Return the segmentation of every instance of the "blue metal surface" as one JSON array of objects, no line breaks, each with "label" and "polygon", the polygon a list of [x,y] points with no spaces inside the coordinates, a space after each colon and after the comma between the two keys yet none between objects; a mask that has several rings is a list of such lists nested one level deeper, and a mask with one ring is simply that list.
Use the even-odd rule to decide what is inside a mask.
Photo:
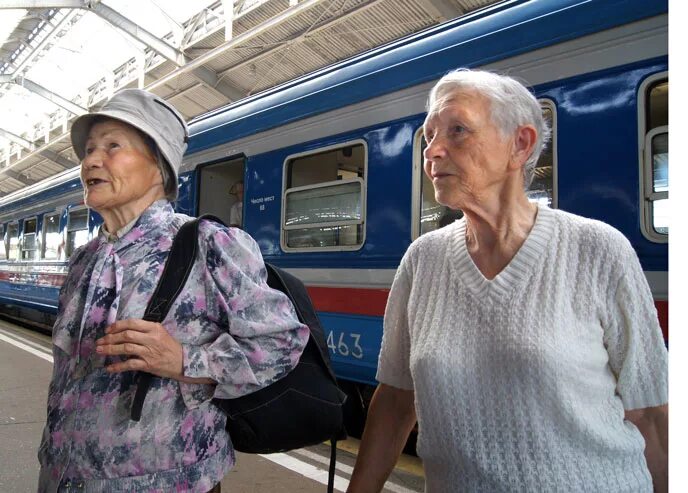
[{"label": "blue metal surface", "polygon": [[637,97],[640,84],[652,74],[668,70],[668,60],[664,58],[589,74],[559,82],[537,89],[538,96],[552,98],[557,107],[559,209],[606,222],[624,233],[636,250],[644,269],[650,271],[666,271],[668,267],[668,245],[650,242],[642,235],[640,227],[639,169],[637,143],[638,138]]},{"label": "blue metal surface", "polygon": [[0,207],[0,216],[11,211],[22,208],[27,208],[37,203],[59,198],[60,196],[65,195],[74,191],[82,189],[81,183],[79,178],[74,179],[56,186],[42,192],[4,206]]},{"label": "blue metal surface", "polygon": [[0,282],[0,304],[16,305],[35,309],[53,314],[57,314],[57,303],[59,292],[58,288],[4,282]]},{"label": "blue metal surface", "polygon": [[382,335],[382,317],[369,317],[319,312],[318,315],[324,327],[333,367],[339,378],[375,385],[375,376]]},{"label": "blue metal surface", "polygon": [[[321,140],[277,150],[249,158],[246,163],[247,174],[246,189],[245,228],[258,242],[266,259],[282,267],[340,267],[395,268],[411,240],[411,199],[413,134],[422,124],[423,118],[418,116],[378,126],[373,129],[362,129]],[[354,140],[364,140],[368,147],[367,234],[363,248],[355,251],[333,252],[285,253],[280,249],[280,232],[283,164],[288,156],[315,148],[339,144]],[[379,193],[393,189],[396,193]]]}]

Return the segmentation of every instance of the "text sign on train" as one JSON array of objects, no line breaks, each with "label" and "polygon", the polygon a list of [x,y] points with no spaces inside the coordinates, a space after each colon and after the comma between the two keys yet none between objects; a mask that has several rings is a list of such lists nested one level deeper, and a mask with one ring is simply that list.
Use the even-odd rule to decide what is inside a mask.
[{"label": "text sign on train", "polygon": [[266,196],[262,197],[252,198],[250,200],[251,205],[258,206],[258,210],[263,211],[265,210],[267,202],[268,203],[273,202],[275,201],[275,197],[276,196],[272,195],[270,196]]}]

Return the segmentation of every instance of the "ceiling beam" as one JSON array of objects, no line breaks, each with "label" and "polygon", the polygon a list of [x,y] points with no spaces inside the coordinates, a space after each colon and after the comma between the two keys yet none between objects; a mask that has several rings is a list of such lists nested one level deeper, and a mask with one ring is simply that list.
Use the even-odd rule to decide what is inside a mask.
[{"label": "ceiling beam", "polygon": [[34,151],[35,147],[33,143],[13,133],[2,128],[0,128],[0,136],[1,136],[11,141],[29,151]]},{"label": "ceiling beam", "polygon": [[296,6],[290,7],[281,13],[260,24],[225,43],[190,61],[185,65],[160,78],[148,86],[147,89],[153,89],[168,83],[183,74],[192,71],[226,52],[243,44],[255,37],[259,36],[281,24],[325,1],[326,0],[305,0]]},{"label": "ceiling beam", "polygon": [[264,51],[259,52],[253,56],[224,69],[221,73],[223,76],[234,70],[249,64],[255,63],[259,60],[277,53],[286,46],[303,41],[316,36],[318,32],[325,30],[351,17],[364,12],[387,0],[370,0],[369,2],[356,6],[349,10],[341,14],[329,18],[317,25],[305,28],[294,34],[282,40],[279,45]]},{"label": "ceiling beam", "polygon": [[466,12],[458,5],[454,2],[450,0],[426,0],[426,4],[430,7],[437,12],[438,15],[444,20],[450,20],[461,15]]},{"label": "ceiling beam", "polygon": [[17,77],[13,74],[0,74],[0,83],[14,83],[50,101],[54,104],[63,108],[76,115],[81,115],[87,113],[88,110],[57,94],[30,80],[22,77]]},{"label": "ceiling beam", "polygon": [[[65,169],[69,169],[79,165],[75,162],[49,149],[40,149],[37,154],[57,164]],[[30,152],[34,151],[36,146],[31,142],[15,134],[4,129],[0,128],[0,135],[9,140],[15,143]]]},{"label": "ceiling beam", "polygon": [[56,152],[49,149],[38,150],[38,152],[40,155],[66,169],[70,169],[77,166],[79,164],[61,155]]},{"label": "ceiling beam", "polygon": [[29,47],[31,53],[23,59],[21,63],[13,69],[15,74],[20,74],[35,57],[39,53],[47,48],[50,44],[54,44],[56,42],[55,35],[61,29],[68,26],[72,19],[73,15],[65,15],[54,24],[47,21],[51,30],[51,32],[47,35],[34,47]]},{"label": "ceiling beam", "polygon": [[5,175],[15,180],[20,182],[24,185],[29,185],[37,182],[35,181],[37,180],[31,180],[26,178],[25,176],[18,173],[13,170],[2,170]]},{"label": "ceiling beam", "polygon": [[[126,33],[163,57],[179,66],[184,66],[189,60],[184,53],[148,31],[120,13],[99,1],[79,0],[11,0],[2,3],[0,8],[73,8],[84,9],[94,13],[116,28]],[[246,92],[236,88],[227,82],[220,79],[216,72],[204,66],[194,66],[190,72],[206,85],[218,92],[224,97],[232,100],[236,100],[246,96]]]},{"label": "ceiling beam", "polygon": [[[0,175],[3,173],[7,173],[11,168],[21,164],[29,159],[34,158],[37,156],[41,156],[53,160],[51,153],[50,146],[51,146],[58,142],[65,141],[69,141],[70,132],[65,132],[46,144],[22,157],[7,167],[0,167]],[[60,156],[59,161],[64,162],[64,157]],[[72,160],[66,160],[71,164]],[[56,159],[54,161],[60,164]],[[74,163],[75,166],[78,163]]]},{"label": "ceiling beam", "polygon": [[84,8],[84,0],[5,0],[0,5],[0,9],[34,9],[57,8]]},{"label": "ceiling beam", "polygon": [[[101,3],[96,3],[90,7],[90,10],[117,28],[125,32],[157,53],[179,66],[183,66],[190,60],[183,52],[173,47],[166,42],[147,31],[113,9]],[[210,88],[218,91],[220,95],[231,100],[237,100],[246,96],[246,92],[238,89],[227,82],[221,80],[216,72],[204,66],[197,66],[192,71],[193,75]]]}]

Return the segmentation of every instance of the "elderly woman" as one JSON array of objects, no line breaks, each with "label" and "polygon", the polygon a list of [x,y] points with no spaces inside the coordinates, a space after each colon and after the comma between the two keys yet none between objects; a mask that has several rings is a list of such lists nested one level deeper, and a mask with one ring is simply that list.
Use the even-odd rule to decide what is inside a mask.
[{"label": "elderly woman", "polygon": [[[219,491],[219,482],[234,463],[234,452],[225,428],[226,417],[211,401],[212,397],[233,398],[269,385],[294,367],[308,338],[308,328],[299,323],[289,299],[266,285],[266,270],[257,244],[246,233],[204,221],[200,224],[198,257],[187,282],[162,324],[140,320],[164,267],[175,233],[190,217],[175,213],[170,203],[177,197],[177,175],[186,146],[187,130],[182,116],[164,100],[146,91],[131,89],[115,94],[99,112],[77,118],[71,130],[72,145],[80,159],[85,202],[105,220],[97,237],[72,254],[68,274],[60,295],[58,316],[53,331],[54,374],[49,389],[47,422],[39,452],[41,467],[38,491],[139,492],[198,492]],[[139,423],[129,418],[138,370],[157,376],[148,394]]]},{"label": "elderly woman", "polygon": [[646,492],[666,487],[667,431],[667,356],[649,288],[631,244],[619,232],[606,224],[528,202],[524,190],[531,182],[534,166],[549,134],[536,98],[514,79],[486,72],[459,70],[445,75],[431,91],[424,132],[427,143],[424,168],[433,182],[438,203],[463,211],[466,217],[420,238],[409,247],[397,272],[388,301],[377,377],[380,384],[374,396],[349,492],[380,491],[418,417],[418,453],[425,464],[426,492],[531,492],[548,491]]}]

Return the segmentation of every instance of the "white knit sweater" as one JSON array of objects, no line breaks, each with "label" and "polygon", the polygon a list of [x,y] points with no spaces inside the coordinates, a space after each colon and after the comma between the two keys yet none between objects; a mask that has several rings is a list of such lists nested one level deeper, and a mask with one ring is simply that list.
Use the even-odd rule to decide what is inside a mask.
[{"label": "white knit sweater", "polygon": [[653,491],[643,451],[645,442],[635,426],[624,420],[624,410],[655,406],[667,403],[667,356],[652,297],[636,254],[624,236],[606,224],[540,206],[533,229],[515,257],[497,277],[488,281],[475,266],[465,246],[465,219],[421,237],[410,246],[397,271],[386,310],[377,380],[395,387],[414,390],[419,423],[418,452],[424,462],[427,492],[552,492],[556,491],[625,492]]}]

